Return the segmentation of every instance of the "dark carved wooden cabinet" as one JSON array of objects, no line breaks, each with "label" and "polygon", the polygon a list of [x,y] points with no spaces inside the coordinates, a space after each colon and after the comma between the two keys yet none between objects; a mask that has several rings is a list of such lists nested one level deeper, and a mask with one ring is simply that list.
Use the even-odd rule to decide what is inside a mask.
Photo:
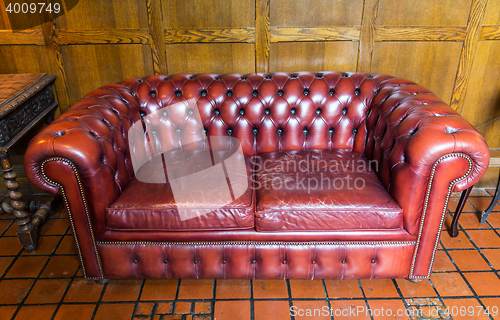
[{"label": "dark carved wooden cabinet", "polygon": [[[52,122],[54,110],[57,106],[51,86],[56,77],[48,74],[0,74],[0,167],[3,172],[4,183],[8,189],[7,198],[2,204],[2,209],[6,212],[15,215],[18,226],[17,234],[20,242],[27,251],[32,252],[36,250],[39,226],[44,222],[48,214],[52,211],[53,199],[46,199],[39,202],[33,202],[26,204],[22,199],[23,195],[19,189],[19,184],[16,180],[17,175],[13,170],[9,154],[10,148],[22,137],[39,122],[45,118],[47,122]],[[36,212],[31,219],[28,213],[28,210]]]}]

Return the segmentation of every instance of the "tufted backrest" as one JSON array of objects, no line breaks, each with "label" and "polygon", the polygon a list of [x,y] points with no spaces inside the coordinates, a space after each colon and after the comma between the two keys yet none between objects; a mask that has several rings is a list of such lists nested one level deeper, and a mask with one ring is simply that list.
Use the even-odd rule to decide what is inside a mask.
[{"label": "tufted backrest", "polygon": [[[238,139],[245,154],[252,155],[265,152],[306,149],[331,149],[340,148],[364,152],[367,135],[366,119],[370,113],[372,100],[377,93],[382,82],[393,77],[385,75],[372,75],[361,73],[324,72],[299,72],[295,73],[244,74],[201,74],[197,75],[181,74],[167,76],[159,75],[136,79],[129,79],[119,83],[128,87],[136,98],[143,117],[149,118],[146,122],[158,141],[169,144],[169,149],[188,144],[193,140],[193,132],[210,136],[230,136]],[[159,112],[175,105],[176,117]],[[195,116],[201,117],[200,128],[196,128]],[[197,113],[194,109],[192,101],[197,105]]]}]

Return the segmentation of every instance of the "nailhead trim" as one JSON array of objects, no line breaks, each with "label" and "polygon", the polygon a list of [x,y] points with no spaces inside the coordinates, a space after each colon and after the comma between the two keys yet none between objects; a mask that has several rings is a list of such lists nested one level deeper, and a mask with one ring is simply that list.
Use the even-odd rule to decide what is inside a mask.
[{"label": "nailhead trim", "polygon": [[228,245],[286,245],[293,246],[316,245],[340,245],[344,246],[351,245],[356,245],[360,246],[371,245],[375,246],[382,245],[414,245],[416,241],[373,241],[359,242],[355,241],[351,242],[290,242],[284,242],[280,241],[276,242],[243,241],[217,242],[159,242],[136,241],[98,241],[97,245],[171,245],[194,246],[205,246]]},{"label": "nailhead trim", "polygon": [[[433,166],[427,190],[426,197],[424,203],[424,208],[422,212],[422,216],[420,224],[419,234],[417,240],[409,277],[409,279],[426,279],[430,278],[431,273],[435,258],[435,254],[437,250],[438,246],[439,238],[441,234],[444,221],[446,216],[446,212],[450,196],[454,185],[458,182],[463,180],[468,177],[472,169],[473,163],[469,156],[459,153],[454,153],[443,156],[437,160]],[[427,276],[414,276],[414,269],[417,255],[420,243],[426,213],[431,190],[437,165],[444,160],[451,157],[460,157],[465,158],[469,162],[469,166],[467,172],[461,177],[451,181],[448,188],[448,192],[446,196],[444,207],[442,212],[439,230],[437,234],[435,242]]]},{"label": "nailhead trim", "polygon": [[[59,187],[61,191],[68,214],[73,234],[76,244],[81,265],[83,274],[86,279],[93,279],[95,280],[104,278],[100,260],[98,254],[92,226],[90,222],[90,219],[86,200],[84,196],[83,189],[77,170],[74,164],[69,160],[65,158],[55,157],[57,158],[50,158],[43,161],[41,165],[41,172],[43,177],[50,183]],[[88,224],[96,258],[100,274],[100,277],[87,277],[85,267],[84,265],[78,238],[74,224],[71,211],[69,205],[66,195],[65,191],[62,185],[49,179],[46,175],[44,169],[45,164],[52,161],[60,161],[65,163],[71,166],[76,178],[79,188],[80,194],[86,215],[86,219]]]}]

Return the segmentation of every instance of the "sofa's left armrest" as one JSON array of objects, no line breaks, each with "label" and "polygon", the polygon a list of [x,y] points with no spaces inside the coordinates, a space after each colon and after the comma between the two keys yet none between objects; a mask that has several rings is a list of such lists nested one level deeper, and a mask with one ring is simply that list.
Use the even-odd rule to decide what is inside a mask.
[{"label": "sofa's left armrest", "polygon": [[473,126],[436,96],[426,89],[406,80],[393,78],[383,82],[378,93],[372,101],[371,112],[367,120],[367,142],[365,152],[369,160],[375,160],[378,166],[378,175],[392,197],[402,206],[404,214],[404,227],[410,233],[416,236],[416,248],[410,278],[425,278],[429,277],[443,224],[451,191],[460,191],[472,186],[484,175],[489,163],[489,151],[486,142]]}]

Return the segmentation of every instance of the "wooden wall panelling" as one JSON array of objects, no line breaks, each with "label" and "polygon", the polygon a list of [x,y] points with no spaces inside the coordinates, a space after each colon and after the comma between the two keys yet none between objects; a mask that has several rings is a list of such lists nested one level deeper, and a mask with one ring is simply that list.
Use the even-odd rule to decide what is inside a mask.
[{"label": "wooden wall panelling", "polygon": [[29,45],[0,45],[0,62],[0,73],[50,73],[51,71],[50,64],[43,46]]},{"label": "wooden wall panelling", "polygon": [[44,45],[44,39],[42,34],[42,30],[38,29],[34,30],[22,30],[18,31],[4,30],[0,30],[0,45]]},{"label": "wooden wall panelling", "polygon": [[221,42],[230,43],[234,42],[255,43],[255,28],[233,28],[229,29],[221,28],[199,28],[195,29],[164,29],[165,43],[209,43],[214,42],[219,43]]},{"label": "wooden wall panelling", "polygon": [[255,0],[255,10],[256,14],[255,21],[255,70],[257,72],[269,72],[269,63],[270,41],[270,0]]},{"label": "wooden wall panelling", "polygon": [[483,24],[486,25],[500,25],[500,0],[488,0],[485,11],[485,15],[483,19]]},{"label": "wooden wall panelling", "polygon": [[361,24],[361,32],[359,42],[359,48],[357,66],[356,71],[367,72],[371,69],[375,29],[376,22],[378,10],[379,0],[365,0],[363,6],[363,14]]},{"label": "wooden wall panelling", "polygon": [[395,76],[409,79],[427,88],[438,95],[442,99],[446,102],[449,103],[458,66],[458,61],[463,43],[450,41],[419,41],[407,42],[387,41],[385,42],[375,42],[371,69],[371,73],[384,73]]},{"label": "wooden wall panelling", "polygon": [[153,73],[153,65],[151,57],[151,50],[149,46],[137,44],[108,44],[106,45],[74,45],[61,47],[67,79],[71,103],[75,103],[87,93],[103,85],[118,82],[124,79],[145,76]]},{"label": "wooden wall panelling", "polygon": [[309,70],[312,71],[335,70],[355,70],[358,50],[358,41],[332,41],[330,42],[293,42],[271,43],[270,52],[270,72],[279,71],[288,71],[288,72]]},{"label": "wooden wall panelling", "polygon": [[475,56],[463,108],[462,113],[474,126],[481,128],[477,129],[484,135],[488,142],[490,148],[500,148],[500,120],[497,120],[500,116],[500,41],[480,41]]},{"label": "wooden wall panelling", "polygon": [[487,0],[473,0],[470,10],[469,19],[467,26],[465,41],[464,41],[459,62],[459,66],[456,77],[450,106],[455,109],[460,113],[462,112],[464,99],[472,67],[474,56],[476,52],[477,46],[479,40],[482,27],[482,21],[484,16],[485,8]]},{"label": "wooden wall panelling", "polygon": [[146,0],[147,13],[147,17],[149,30],[149,34],[151,39],[150,44],[153,62],[153,69],[155,74],[168,74],[165,54],[166,52],[165,42],[163,29],[162,12],[161,4],[160,0]]}]

